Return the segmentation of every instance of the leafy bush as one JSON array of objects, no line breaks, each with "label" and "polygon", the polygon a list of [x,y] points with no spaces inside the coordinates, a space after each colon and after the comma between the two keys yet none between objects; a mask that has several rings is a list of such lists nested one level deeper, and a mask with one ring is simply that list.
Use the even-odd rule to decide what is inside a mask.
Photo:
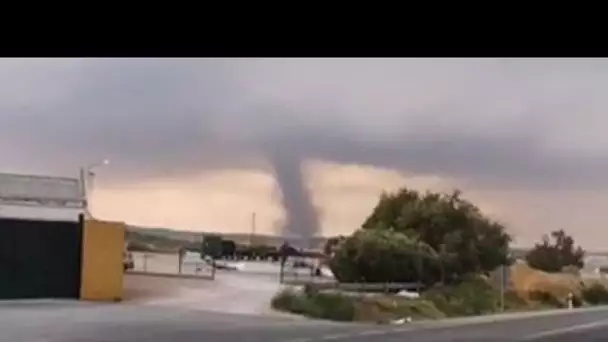
[{"label": "leafy bush", "polygon": [[[563,308],[567,306],[568,298],[559,298],[547,291],[541,290],[536,290],[529,293],[529,299],[537,302],[545,306],[556,308]],[[580,296],[574,295],[572,299],[574,307],[578,307],[582,306],[583,302]]]},{"label": "leafy bush", "polygon": [[290,290],[286,290],[281,292],[273,298],[271,304],[274,309],[295,313],[314,318],[326,319],[338,321],[352,321],[355,316],[355,303],[356,299],[339,294],[329,293],[316,293],[312,292],[308,293],[298,292]]},{"label": "leafy bush", "polygon": [[498,292],[484,279],[478,277],[463,281],[454,286],[438,286],[429,290],[422,297],[434,303],[436,307],[450,317],[457,316],[465,316],[480,315],[490,313],[497,311],[500,298]]},{"label": "leafy bush", "polygon": [[332,271],[338,280],[342,282],[367,282],[371,283],[386,282],[409,282],[426,281],[432,283],[436,278],[439,269],[436,254],[429,246],[421,242],[416,241],[401,233],[385,230],[359,230],[339,244],[330,263]]},{"label": "leafy bush", "polygon": [[357,308],[356,319],[362,321],[371,321],[381,323],[387,323],[392,320],[399,319],[406,317],[410,317],[415,320],[422,319],[435,319],[446,318],[445,314],[435,307],[433,303],[427,300],[417,300],[408,299],[396,296],[390,296],[380,295],[371,297],[363,298],[358,303]]},{"label": "leafy bush", "polygon": [[443,312],[438,309],[433,302],[426,300],[403,300],[397,303],[399,303],[395,312],[401,317],[409,316],[413,317],[434,318],[442,318],[446,316]]},{"label": "leafy bush", "polygon": [[447,317],[431,301],[422,299],[418,300],[412,300],[397,296],[385,295],[380,295],[368,297],[359,297],[349,296],[333,293],[326,293],[286,290],[277,294],[273,299],[271,304],[274,309],[303,315],[308,317],[341,321],[363,321],[381,323],[387,323],[392,320],[410,316],[415,319],[435,319]]},{"label": "leafy bush", "polygon": [[574,269],[579,269],[583,268],[584,264],[585,251],[580,246],[576,247],[574,243],[574,239],[563,230],[552,231],[550,236],[543,237],[543,241],[535,246],[525,257],[527,262],[530,267],[547,272],[561,272],[565,267],[569,267],[571,273]]},{"label": "leafy bush", "polygon": [[509,262],[509,243],[511,239],[503,226],[487,217],[472,203],[462,198],[459,190],[449,193],[422,193],[404,188],[394,193],[382,195],[379,202],[362,226],[363,230],[382,230],[400,233],[434,251],[439,261],[440,271],[432,273],[429,277],[434,277],[434,282],[442,281],[448,283],[472,273],[489,272]]},{"label": "leafy bush", "polygon": [[582,292],[582,296],[585,302],[593,305],[608,304],[608,289],[600,283],[594,283],[594,284],[583,288]]},{"label": "leafy bush", "polygon": [[560,308],[564,306],[562,302],[550,292],[542,290],[535,290],[530,292],[528,296],[530,300],[535,301],[547,306]]},{"label": "leafy bush", "polygon": [[529,306],[525,299],[521,298],[516,291],[510,290],[505,291],[504,299],[505,311],[516,310],[526,309],[530,307]]},{"label": "leafy bush", "polygon": [[[287,290],[275,295],[271,305],[276,309],[304,315],[309,317],[343,321],[349,321],[353,320],[383,323],[406,317],[411,317],[415,319],[438,319],[448,317],[470,316],[494,313],[500,311],[500,292],[496,289],[485,279],[479,276],[470,276],[456,284],[435,286],[424,292],[420,299],[409,299],[394,295],[379,295],[359,297],[349,296],[332,293],[321,293],[310,290],[299,292]],[[505,310],[518,310],[532,308],[527,301],[519,297],[515,291],[506,291],[504,299]],[[563,307],[564,303],[546,292],[538,291],[531,296],[544,307]],[[575,305],[580,306],[580,298],[575,297]]]}]

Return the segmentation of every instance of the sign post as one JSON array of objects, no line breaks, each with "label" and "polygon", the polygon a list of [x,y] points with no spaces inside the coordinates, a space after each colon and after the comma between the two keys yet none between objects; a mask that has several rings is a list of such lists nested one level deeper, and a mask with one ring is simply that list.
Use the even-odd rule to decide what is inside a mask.
[{"label": "sign post", "polygon": [[500,271],[500,300],[501,312],[505,312],[505,277],[506,279],[505,272],[505,266],[501,264]]},{"label": "sign post", "polygon": [[506,293],[509,287],[510,281],[510,269],[509,265],[503,264],[490,273],[490,279],[493,284],[494,288],[499,289],[500,293],[499,306],[501,311],[505,311],[506,307],[506,298],[505,300]]}]

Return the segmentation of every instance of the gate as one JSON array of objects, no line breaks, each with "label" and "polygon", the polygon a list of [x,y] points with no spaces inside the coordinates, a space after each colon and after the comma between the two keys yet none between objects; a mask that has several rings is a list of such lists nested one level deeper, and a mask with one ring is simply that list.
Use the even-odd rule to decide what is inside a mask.
[{"label": "gate", "polygon": [[51,298],[79,298],[81,275],[81,249],[82,243],[83,221],[81,216],[79,222],[50,221],[0,218],[0,299]]}]

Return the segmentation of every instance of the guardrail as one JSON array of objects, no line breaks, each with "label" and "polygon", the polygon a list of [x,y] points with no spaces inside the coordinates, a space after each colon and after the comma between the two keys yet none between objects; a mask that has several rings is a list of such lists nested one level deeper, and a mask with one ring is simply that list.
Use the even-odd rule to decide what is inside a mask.
[{"label": "guardrail", "polygon": [[295,280],[289,281],[287,280],[283,283],[290,285],[298,285],[309,286],[316,290],[330,290],[332,289],[351,292],[388,292],[406,290],[417,290],[424,286],[420,283],[342,283],[334,281],[301,281]]}]

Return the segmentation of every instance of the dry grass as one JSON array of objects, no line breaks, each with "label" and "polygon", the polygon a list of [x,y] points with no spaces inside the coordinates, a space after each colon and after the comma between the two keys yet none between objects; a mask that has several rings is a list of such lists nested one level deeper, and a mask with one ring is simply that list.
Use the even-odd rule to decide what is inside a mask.
[{"label": "dry grass", "polygon": [[410,317],[414,319],[437,319],[446,317],[446,315],[437,309],[432,302],[424,300],[410,300],[394,296],[373,296],[375,297],[364,298],[358,302],[355,318],[358,321],[367,321],[371,322],[384,323],[405,317]]},{"label": "dry grass", "polygon": [[381,323],[388,323],[393,320],[409,317],[415,320],[445,318],[445,314],[438,310],[432,302],[425,300],[410,300],[397,296],[390,295],[358,296],[345,296],[344,294],[327,292],[306,294],[292,290],[285,290],[276,295],[273,299],[271,304],[274,309],[303,315],[311,317],[343,321],[352,321]]},{"label": "dry grass", "polygon": [[583,279],[579,276],[567,273],[560,273],[552,274],[531,268],[524,262],[518,262],[510,267],[511,272],[510,285],[515,292],[522,298],[529,300],[530,294],[536,291],[547,292],[564,302],[571,291],[574,295],[580,298],[583,287],[598,283],[608,287],[608,281],[597,279]]}]

